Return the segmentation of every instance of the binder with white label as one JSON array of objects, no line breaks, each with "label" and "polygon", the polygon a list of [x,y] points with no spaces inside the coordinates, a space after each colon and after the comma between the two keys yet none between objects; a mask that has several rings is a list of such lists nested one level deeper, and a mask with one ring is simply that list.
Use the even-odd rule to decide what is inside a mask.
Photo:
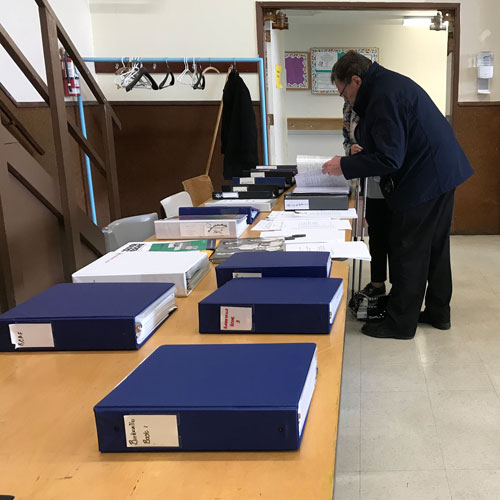
[{"label": "binder with white label", "polygon": [[343,293],[343,280],[338,278],[303,278],[297,277],[283,278],[237,278],[229,281],[198,303],[199,333],[289,333],[312,334],[329,334]]},{"label": "binder with white label", "polygon": [[331,266],[331,261],[330,252],[291,252],[283,254],[275,252],[260,251],[256,252],[237,253],[231,256],[216,267],[217,286],[220,287],[233,278],[243,278],[260,277],[264,278],[273,277],[320,277],[325,278],[329,277]]},{"label": "binder with white label", "polygon": [[106,350],[139,349],[176,307],[174,294],[175,286],[171,283],[65,283],[56,285],[48,289],[0,316],[0,351],[30,351],[57,350],[61,351],[74,350]]},{"label": "binder with white label", "polygon": [[[276,203],[276,199],[272,198],[264,199],[254,199],[245,199],[244,204],[252,207],[262,212],[270,212]],[[238,206],[242,204],[242,201],[238,199],[220,199],[216,200],[211,200],[206,202],[204,206]]]},{"label": "binder with white label", "polygon": [[244,214],[247,218],[247,224],[252,224],[259,215],[259,211],[250,206],[246,205],[243,203],[238,206],[217,206],[183,207],[179,207],[179,217],[194,215],[211,215],[234,214]]},{"label": "binder with white label", "polygon": [[94,407],[99,450],[103,452],[202,451],[243,451],[294,450],[299,449],[315,387],[317,372],[316,344],[312,343],[280,343],[282,344],[165,345],[158,348]]},{"label": "binder with white label", "polygon": [[348,210],[348,195],[316,194],[295,194],[291,193],[284,196],[284,210]]}]

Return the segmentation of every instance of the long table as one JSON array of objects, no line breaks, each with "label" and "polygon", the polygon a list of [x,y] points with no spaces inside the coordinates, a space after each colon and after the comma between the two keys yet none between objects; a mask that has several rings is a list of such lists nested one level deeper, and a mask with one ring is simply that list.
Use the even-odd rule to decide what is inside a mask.
[{"label": "long table", "polygon": [[[13,494],[17,500],[119,500],[128,498],[151,500],[201,500],[300,499],[331,500],[333,488],[348,276],[348,265],[342,262],[333,262],[331,276],[344,278],[345,290],[331,333],[326,335],[198,334],[197,303],[216,288],[214,266],[188,298],[177,298],[178,309],[146,343],[140,350],[127,352],[9,353],[0,355],[0,423],[2,428],[0,444],[0,494]],[[318,354],[318,378],[300,450],[281,452],[186,452],[101,454],[98,450],[94,418],[92,408],[147,356],[162,344],[275,343],[273,342],[316,342]],[[249,232],[244,236],[256,236],[255,232]],[[281,199],[275,208],[282,208]]]}]

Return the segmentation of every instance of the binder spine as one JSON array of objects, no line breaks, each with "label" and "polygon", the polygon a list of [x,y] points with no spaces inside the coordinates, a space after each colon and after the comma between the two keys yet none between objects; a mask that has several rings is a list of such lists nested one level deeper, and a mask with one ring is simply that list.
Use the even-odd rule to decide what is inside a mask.
[{"label": "binder spine", "polygon": [[1,322],[0,327],[0,352],[46,351],[101,350],[132,350],[138,348],[135,329],[135,322],[133,318],[110,318],[95,320],[88,319],[41,321],[17,321],[17,323],[51,323],[54,341],[54,348],[34,348],[16,349],[10,340],[9,324],[14,322]]},{"label": "binder spine", "polygon": [[[299,448],[298,415],[296,408],[244,409],[223,410],[219,409],[174,409],[165,412],[159,409],[143,411],[139,408],[129,409],[111,409],[94,407],[99,449],[102,452],[200,451],[253,451],[294,450]],[[140,446],[140,436],[138,436],[139,446],[127,447],[124,415],[177,415],[179,447],[160,447]]]},{"label": "binder spine", "polygon": [[219,304],[199,303],[199,333],[242,333],[242,331],[234,330],[222,330],[220,322],[220,310],[221,306],[253,308],[252,317],[253,328],[245,333],[286,333],[309,334],[329,334],[332,325],[329,319],[329,304],[258,304],[254,305],[233,303],[229,304]]}]

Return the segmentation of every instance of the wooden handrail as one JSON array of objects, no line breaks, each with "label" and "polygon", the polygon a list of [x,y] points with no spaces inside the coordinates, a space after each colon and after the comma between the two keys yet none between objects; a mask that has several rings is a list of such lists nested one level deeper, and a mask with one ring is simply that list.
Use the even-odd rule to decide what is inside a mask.
[{"label": "wooden handrail", "polygon": [[46,154],[44,150],[34,138],[31,134],[24,126],[0,99],[0,112],[3,113],[8,120],[10,125],[14,126],[28,143],[35,149],[38,154],[42,155]]},{"label": "wooden handrail", "polygon": [[68,119],[68,130],[71,135],[89,157],[94,165],[105,178],[107,177],[107,173],[104,161],[90,143],[83,135],[79,129]]}]

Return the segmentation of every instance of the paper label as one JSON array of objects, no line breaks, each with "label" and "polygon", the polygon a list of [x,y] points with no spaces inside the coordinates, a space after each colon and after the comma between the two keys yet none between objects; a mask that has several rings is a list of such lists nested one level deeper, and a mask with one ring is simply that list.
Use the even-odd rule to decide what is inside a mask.
[{"label": "paper label", "polygon": [[309,208],[309,200],[305,199],[306,200],[287,198],[285,200],[285,209],[288,210],[308,210]]},{"label": "paper label", "polygon": [[219,221],[217,222],[209,222],[205,223],[205,229],[204,236],[214,237],[223,236],[231,236],[230,228],[230,224],[227,222]]},{"label": "paper label", "polygon": [[255,184],[255,178],[251,177],[241,177],[240,180],[240,184],[244,185],[247,184]]},{"label": "paper label", "polygon": [[276,170],[278,167],[275,165],[270,165],[268,166],[256,166],[256,169],[271,169]]},{"label": "paper label", "polygon": [[233,278],[260,278],[262,277],[262,273],[254,272],[233,272],[232,274]]},{"label": "paper label", "polygon": [[179,438],[177,420],[177,415],[124,415],[125,435],[127,448],[142,447],[179,447]]},{"label": "paper label", "polygon": [[229,331],[233,330],[240,331],[252,331],[252,307],[241,307],[221,306],[220,311],[220,329],[223,331]]},{"label": "paper label", "polygon": [[248,190],[247,186],[233,186],[233,190],[235,193],[240,192],[247,192]]},{"label": "paper label", "polygon": [[238,196],[237,192],[223,192],[222,197],[225,198],[238,198]]},{"label": "paper label", "polygon": [[54,348],[54,340],[53,338],[52,325],[49,323],[29,324],[9,324],[10,335],[12,344],[15,346],[15,349],[31,348]]},{"label": "paper label", "polygon": [[252,172],[251,175],[251,177],[256,178],[256,177],[265,178],[266,176],[264,172]]},{"label": "paper label", "polygon": [[179,231],[181,236],[186,237],[198,237],[201,235],[205,235],[204,228],[205,224],[201,222],[181,222],[179,226]]}]

